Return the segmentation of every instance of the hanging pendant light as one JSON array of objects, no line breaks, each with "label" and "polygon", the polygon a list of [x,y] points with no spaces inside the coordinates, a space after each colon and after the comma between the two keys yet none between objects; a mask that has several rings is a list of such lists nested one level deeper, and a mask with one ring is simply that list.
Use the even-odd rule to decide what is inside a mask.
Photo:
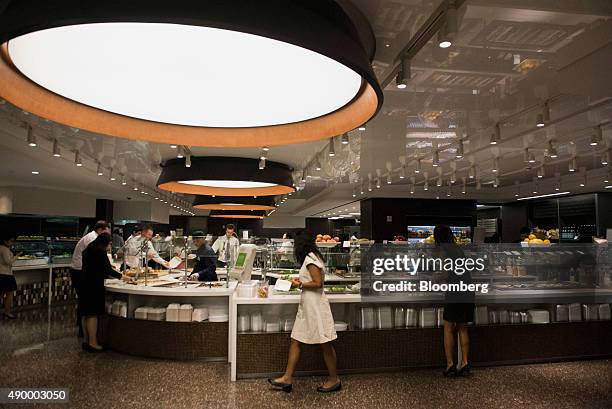
[{"label": "hanging pendant light", "polygon": [[275,202],[273,196],[263,196],[255,198],[251,196],[239,197],[235,197],[217,196],[213,197],[209,196],[197,195],[194,200],[192,206],[197,209],[208,210],[237,211],[254,210],[271,210],[275,208]]},{"label": "hanging pendant light", "polygon": [[[21,109],[71,127],[122,138],[188,146],[247,147],[301,143],[340,135],[368,122],[382,106],[383,94],[371,66],[375,49],[374,35],[366,19],[347,12],[334,0],[299,1],[273,0],[258,2],[246,0],[168,2],[160,0],[133,0],[113,3],[61,0],[53,2],[53,7],[45,7],[37,0],[20,0],[18,6],[5,7],[0,15],[0,95]],[[249,76],[258,81],[242,81],[245,61],[249,61]]]}]

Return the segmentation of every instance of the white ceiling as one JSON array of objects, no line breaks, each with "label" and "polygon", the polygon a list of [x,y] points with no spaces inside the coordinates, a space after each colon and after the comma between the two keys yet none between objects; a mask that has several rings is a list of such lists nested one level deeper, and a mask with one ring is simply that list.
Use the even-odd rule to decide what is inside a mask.
[{"label": "white ceiling", "polygon": [[[608,72],[612,62],[612,1],[563,2],[547,0],[467,0],[459,10],[460,24],[453,46],[443,51],[431,40],[411,59],[412,77],[406,89],[398,90],[389,76],[397,65],[400,51],[441,4],[442,0],[352,0],[372,24],[377,42],[377,52],[373,66],[381,82],[385,83],[385,102],[378,116],[369,123],[365,131],[352,130],[348,147],[335,142],[336,156],[331,160],[327,154],[327,141],[276,147],[269,152],[269,159],[285,163],[295,168],[297,183],[304,167],[309,175],[304,189],[289,198],[275,214],[311,216],[327,214],[365,197],[409,197],[410,176],[415,176],[415,197],[446,197],[449,180],[454,171],[457,181],[451,189],[451,197],[463,197],[489,201],[509,201],[520,188],[522,195],[531,191],[538,166],[543,163],[545,176],[539,183],[539,191],[550,191],[558,179],[573,193],[602,190],[605,172],[600,163],[600,154],[612,144],[612,81]],[[176,151],[164,145],[124,140],[73,130],[24,113],[6,102],[0,106],[0,185],[33,185],[86,192],[118,200],[134,195],[133,182],[145,185],[154,196],[160,161],[175,157]],[[193,155],[259,157],[258,149],[227,149],[191,148]],[[127,175],[130,183],[126,187],[95,174],[97,160],[106,168]],[[476,165],[482,188],[468,182],[466,195],[460,193],[462,181],[472,164]],[[543,128],[535,128],[535,120],[545,100],[549,102],[551,122]],[[31,124],[39,140],[39,147],[30,149],[25,142],[24,123]],[[588,144],[597,124],[603,124],[604,145],[593,148]],[[375,186],[377,171],[381,174],[381,188],[359,195],[361,183],[366,185],[370,174]],[[503,142],[493,148],[488,142],[494,127],[500,121]],[[52,138],[59,139],[65,158],[57,159],[50,156]],[[465,158],[453,160],[458,137],[465,138]],[[553,140],[559,153],[558,159],[545,158],[548,140]],[[525,146],[535,154],[537,163],[529,169],[523,159]],[[79,149],[85,160],[86,170],[73,166],[74,149]],[[494,157],[498,157],[500,188],[492,188]],[[569,175],[568,163],[573,155],[577,156],[579,172]],[[434,168],[431,160],[434,148],[439,150],[441,166]],[[310,168],[317,153],[324,170],[317,172]],[[417,158],[422,158],[422,173],[415,175],[414,170]],[[588,183],[583,189],[577,185],[586,172]],[[399,180],[399,170],[405,164],[407,178]],[[423,192],[425,171],[431,188]],[[445,187],[436,189],[439,172]],[[393,183],[387,186],[386,179],[390,171]]]}]

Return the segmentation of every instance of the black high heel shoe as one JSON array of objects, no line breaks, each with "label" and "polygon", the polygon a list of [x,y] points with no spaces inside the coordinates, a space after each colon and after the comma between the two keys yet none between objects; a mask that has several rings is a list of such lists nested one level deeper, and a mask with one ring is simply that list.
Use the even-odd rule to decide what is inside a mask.
[{"label": "black high heel shoe", "polygon": [[272,378],[268,378],[268,382],[274,387],[284,392],[288,393],[292,391],[292,384],[277,382],[273,379]]},{"label": "black high heel shoe", "polygon": [[457,376],[465,376],[470,375],[471,366],[468,362],[467,364],[460,368],[457,372]]},{"label": "black high heel shoe", "polygon": [[443,376],[446,377],[452,377],[457,376],[457,370],[455,365],[452,365],[444,370],[443,372]]},{"label": "black high heel shoe", "polygon": [[328,393],[335,392],[341,390],[342,386],[342,382],[340,380],[339,382],[332,386],[326,388],[322,386],[319,386],[317,389],[318,392],[323,393]]}]

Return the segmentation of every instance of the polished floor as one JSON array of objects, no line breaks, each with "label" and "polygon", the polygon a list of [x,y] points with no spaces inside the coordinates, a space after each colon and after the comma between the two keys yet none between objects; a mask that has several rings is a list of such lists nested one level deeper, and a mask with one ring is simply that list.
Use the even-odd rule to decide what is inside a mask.
[{"label": "polished floor", "polygon": [[[109,352],[90,354],[81,352],[72,324],[74,320],[74,306],[64,306],[20,313],[17,321],[0,320],[0,387],[66,387],[70,389],[70,404],[51,406],[77,408],[309,408],[511,408],[612,408],[612,360],[589,361],[502,367],[476,369],[470,378],[448,379],[441,377],[440,371],[429,369],[397,373],[344,376],[344,390],[325,396],[314,391],[321,378],[297,378],[291,394],[269,390],[265,380],[247,380],[234,383],[228,381],[228,365],[224,363],[173,362],[136,358]],[[22,405],[27,408],[46,407],[51,405]],[[4,405],[11,409],[21,405]]]}]

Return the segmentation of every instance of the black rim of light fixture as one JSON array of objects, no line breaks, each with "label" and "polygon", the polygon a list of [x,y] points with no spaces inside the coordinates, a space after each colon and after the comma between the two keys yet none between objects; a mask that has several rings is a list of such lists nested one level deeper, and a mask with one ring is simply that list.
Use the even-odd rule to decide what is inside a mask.
[{"label": "black rim of light fixture", "polygon": [[[67,0],[48,2],[36,0],[11,1],[0,9],[0,96],[26,111],[68,126],[117,137],[161,143],[176,143],[192,146],[232,147],[267,146],[297,143],[323,139],[349,131],[363,125],[376,115],[383,103],[383,93],[371,66],[375,51],[375,38],[366,18],[355,8],[349,5],[341,6],[333,0],[267,0],[262,2],[249,0],[223,0],[211,1],[189,0],[178,2],[170,2],[163,0],[111,0],[103,2],[88,0]],[[12,62],[8,53],[8,41],[22,35],[42,30],[73,25],[118,22],[143,23],[163,23],[216,28],[252,34],[291,44],[328,57],[349,68],[362,78],[361,88],[353,100],[337,110],[318,117],[287,124],[240,128],[221,128],[178,125],[139,119],[91,107],[56,94],[36,84],[20,72]]]},{"label": "black rim of light fixture", "polygon": [[254,197],[250,196],[242,197],[220,196],[209,196],[197,195],[193,202],[193,207],[197,209],[220,211],[249,211],[254,210],[261,211],[272,210],[276,207],[274,197],[272,196],[262,196]]},{"label": "black rim of light fixture", "polygon": [[[292,168],[284,164],[272,161],[267,162],[265,169],[259,170],[258,165],[259,159],[228,157],[191,157],[192,166],[188,168],[184,166],[184,159],[170,159],[162,165],[162,171],[156,185],[161,189],[177,193],[214,196],[229,196],[233,197],[242,196],[272,196],[290,193],[295,191],[292,176]],[[201,186],[188,183],[202,180],[219,182],[228,181],[268,183],[273,185],[268,187],[252,187],[248,188],[218,187]]]},{"label": "black rim of light fixture", "polygon": [[229,211],[225,212],[221,211],[211,211],[208,217],[215,218],[238,219],[263,219],[266,215],[265,211]]}]

